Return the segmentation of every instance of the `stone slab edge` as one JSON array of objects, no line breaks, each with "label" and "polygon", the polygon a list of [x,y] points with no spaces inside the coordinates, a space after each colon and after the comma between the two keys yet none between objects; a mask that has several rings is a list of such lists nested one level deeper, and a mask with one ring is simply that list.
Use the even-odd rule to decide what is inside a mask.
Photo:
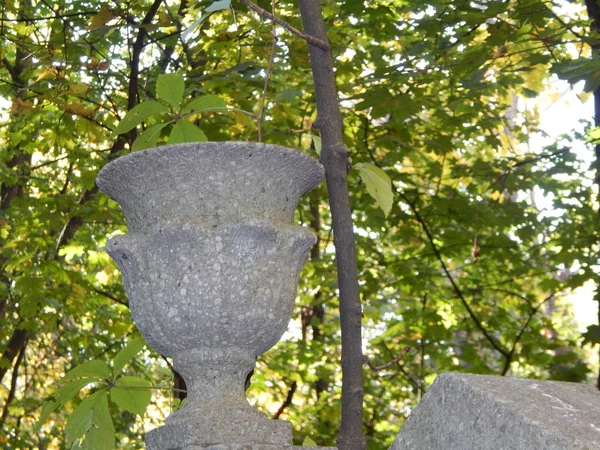
[{"label": "stone slab edge", "polygon": [[600,393],[590,386],[581,384],[516,378],[452,373],[444,373],[439,376],[421,402],[413,411],[390,450],[600,450]]}]

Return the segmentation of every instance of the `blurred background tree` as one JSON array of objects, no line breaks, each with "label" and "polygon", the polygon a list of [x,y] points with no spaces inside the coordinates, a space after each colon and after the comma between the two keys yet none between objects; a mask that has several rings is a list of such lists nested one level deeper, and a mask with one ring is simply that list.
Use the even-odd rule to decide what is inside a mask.
[{"label": "blurred background tree", "polygon": [[[574,320],[569,293],[598,279],[598,150],[593,148],[600,135],[592,114],[574,130],[546,145],[540,138],[551,125],[542,123],[540,105],[559,76],[571,82],[583,105],[600,86],[597,28],[592,21],[595,2],[487,1],[381,1],[375,2],[328,1],[323,5],[336,67],[346,143],[351,152],[350,191],[356,231],[363,307],[364,351],[374,366],[381,366],[412,346],[402,361],[378,372],[365,367],[364,427],[370,449],[388,449],[405,418],[439,372],[456,371],[542,378],[594,383],[598,375],[599,325],[591,325],[583,336]],[[177,72],[185,78],[185,100],[213,94],[230,106],[228,111],[187,116],[211,140],[258,140],[257,115],[264,142],[298,148],[318,158],[319,134],[310,128],[316,112],[306,42],[280,28],[274,45],[271,24],[239,1],[133,0],[125,2],[4,0],[0,12],[0,245],[0,447],[5,448],[65,448],[63,433],[67,418],[85,395],[53,413],[38,433],[33,430],[44,402],[67,371],[90,359],[111,360],[136,333],[117,269],[102,249],[109,236],[127,231],[117,204],[97,192],[94,182],[98,170],[109,161],[129,152],[136,139],[153,121],[117,136],[114,130],[129,109],[155,97],[158,75]],[[335,444],[340,415],[339,333],[336,272],[326,189],[323,185],[304,199],[297,212],[298,223],[312,228],[320,237],[303,272],[295,316],[283,342],[262,357],[248,392],[254,402],[271,416],[292,421],[298,443],[308,436],[320,445]],[[141,448],[143,430],[158,425],[169,412],[172,377],[168,361],[146,349],[127,367],[128,372],[149,379],[157,388],[145,416],[112,409],[117,448]],[[391,180],[392,196],[375,199],[369,194],[370,182],[360,167],[381,167]],[[292,0],[276,1],[276,15],[301,30],[298,8]],[[168,127],[155,134],[158,145],[168,141]],[[259,5],[270,11],[271,3],[260,0]],[[564,109],[565,119],[576,112]]]}]

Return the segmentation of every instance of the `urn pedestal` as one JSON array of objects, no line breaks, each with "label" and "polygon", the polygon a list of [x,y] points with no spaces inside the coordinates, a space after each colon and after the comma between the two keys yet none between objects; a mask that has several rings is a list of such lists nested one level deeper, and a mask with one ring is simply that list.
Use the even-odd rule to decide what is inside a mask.
[{"label": "urn pedestal", "polygon": [[309,230],[293,225],[294,211],[300,196],[323,181],[322,165],[303,153],[271,145],[227,142],[184,144],[157,148],[127,155],[108,164],[98,175],[97,186],[121,205],[127,221],[128,234],[111,239],[105,248],[121,270],[135,323],[147,342],[160,354],[173,358],[174,366],[187,382],[188,398],[184,406],[168,418],[165,425],[146,434],[148,450],[251,449],[275,450],[291,446],[291,426],[288,422],[271,420],[248,404],[244,391],[244,380],[254,366],[256,357],[273,346],[285,331],[292,314],[300,269],[316,237]]}]

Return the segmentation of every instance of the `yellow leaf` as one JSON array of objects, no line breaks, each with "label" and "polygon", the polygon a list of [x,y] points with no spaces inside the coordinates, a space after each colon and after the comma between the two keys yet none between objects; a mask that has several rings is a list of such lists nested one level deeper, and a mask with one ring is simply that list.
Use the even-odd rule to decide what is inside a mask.
[{"label": "yellow leaf", "polygon": [[87,292],[85,288],[80,285],[76,284],[75,283],[72,287],[72,298],[79,300],[81,300],[87,297]]},{"label": "yellow leaf", "polygon": [[33,102],[29,100],[23,100],[17,97],[12,100],[11,106],[11,115],[18,115],[25,112],[31,111],[33,108]]},{"label": "yellow leaf", "polygon": [[89,30],[94,30],[101,27],[107,23],[116,16],[114,15],[105,4],[98,13],[98,14],[90,18],[88,27],[86,28]]},{"label": "yellow leaf", "polygon": [[86,107],[80,103],[73,102],[65,105],[65,111],[72,114],[84,117],[90,117],[94,114],[94,110]]},{"label": "yellow leaf", "polygon": [[5,222],[1,220],[0,221],[0,238],[1,236],[4,240],[5,239],[9,236],[10,226]]},{"label": "yellow leaf", "polygon": [[18,23],[13,26],[13,28],[17,34],[23,36],[27,36],[32,34],[35,29],[32,25],[27,25],[24,23]]},{"label": "yellow leaf", "polygon": [[92,57],[90,61],[91,62],[87,62],[83,65],[88,69],[94,71],[102,71],[107,70],[110,66],[110,62],[108,61],[101,61],[94,57]]},{"label": "yellow leaf", "polygon": [[166,27],[171,26],[173,22],[169,15],[161,11],[158,14],[158,24],[162,27]]},{"label": "yellow leaf", "polygon": [[56,74],[49,68],[45,70],[37,77],[37,78],[35,81],[36,83],[43,79],[48,77],[55,78]]},{"label": "yellow leaf", "polygon": [[63,93],[70,95],[80,95],[85,93],[90,87],[90,86],[84,83],[69,83],[69,89],[65,92]]}]

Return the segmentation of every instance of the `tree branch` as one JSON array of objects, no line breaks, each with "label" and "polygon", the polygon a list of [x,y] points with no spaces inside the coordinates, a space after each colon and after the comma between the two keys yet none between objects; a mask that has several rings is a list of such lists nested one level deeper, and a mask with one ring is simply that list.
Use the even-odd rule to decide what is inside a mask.
[{"label": "tree branch", "polygon": [[[588,17],[592,20],[591,27],[596,34],[600,34],[600,5],[598,4],[598,0],[585,0]],[[594,124],[596,127],[600,126],[600,88],[594,89]],[[597,143],[594,148],[595,154],[595,160],[593,166],[595,169],[595,184],[600,188],[600,143]],[[596,43],[592,45],[592,58],[600,58],[600,44]],[[598,300],[598,319],[600,322],[600,288],[597,288],[597,293],[594,299]],[[600,371],[599,369],[596,386],[600,391]],[[599,188],[596,198],[596,204],[600,199],[600,190]],[[598,353],[598,359],[600,362],[600,347]],[[597,212],[600,214],[600,207]]]},{"label": "tree branch", "polygon": [[137,104],[139,67],[141,53],[144,47],[144,40],[148,32],[148,25],[150,25],[160,6],[163,0],[155,0],[144,17],[140,25],[138,34],[132,48],[131,65],[131,70],[129,79],[128,94],[128,110],[133,108]]},{"label": "tree branch", "polygon": [[330,48],[328,41],[311,35],[306,34],[294,27],[290,24],[262,8],[258,5],[249,0],[238,0],[257,13],[261,17],[268,19],[278,24],[293,34],[303,39],[308,43],[321,49],[329,52]]},{"label": "tree branch", "polygon": [[423,230],[431,246],[436,258],[440,264],[447,278],[451,284],[455,293],[462,303],[476,326],[490,343],[495,350],[502,354],[505,358],[509,358],[509,352],[500,345],[489,333],[483,325],[470,306],[461,290],[454,279],[445,263],[441,254],[427,225],[413,203],[400,191],[393,185],[394,189],[398,194],[409,206]]},{"label": "tree branch", "polygon": [[535,307],[533,307],[531,312],[522,326],[516,337],[514,341],[511,349],[508,356],[506,357],[505,364],[502,371],[503,376],[507,374],[514,355],[515,350],[529,324],[541,306],[542,306],[556,295],[553,293],[549,295]]},{"label": "tree branch", "polygon": [[272,418],[273,420],[277,420],[285,410],[286,408],[290,406],[292,402],[293,396],[295,394],[297,387],[297,382],[293,381],[291,384],[287,394],[286,398],[275,414],[274,414]]},{"label": "tree branch", "polygon": [[517,162],[510,167],[510,169],[511,169],[525,165],[545,159],[548,159],[560,154],[570,152],[571,148],[563,148],[565,149],[558,150],[554,152],[547,154],[540,155],[529,159]]},{"label": "tree branch", "polygon": [[129,304],[125,301],[107,292],[100,289],[94,288],[93,291],[94,292],[107,298],[121,305],[125,306],[129,309]]},{"label": "tree branch", "polygon": [[[477,327],[496,350],[500,353],[507,359],[509,358],[509,352],[504,349],[487,331],[483,325],[479,320],[470,306],[461,290],[455,281],[446,265],[429,229],[413,202],[411,202],[405,194],[401,191],[392,183],[392,188],[409,206],[427,237],[434,254],[451,284],[456,294],[461,301],[473,321]],[[370,150],[365,136],[365,146],[374,164],[379,167],[379,164]]]},{"label": "tree branch", "polygon": [[6,347],[6,350],[2,354],[1,360],[4,362],[0,366],[0,384],[9,367],[13,361],[25,346],[27,342],[28,334],[26,330],[16,328],[13,333]]},{"label": "tree branch", "polygon": [[40,17],[34,17],[20,18],[12,19],[2,18],[2,21],[7,22],[19,23],[20,22],[28,22],[43,21],[59,19],[64,20],[71,17],[80,17],[93,16],[99,13],[96,11],[86,11],[82,12],[76,12],[63,14],[59,15]]},{"label": "tree branch", "polygon": [[389,368],[396,364],[403,359],[406,354],[410,351],[411,347],[407,344],[400,354],[390,361],[382,365],[377,366],[372,363],[367,356],[364,356],[364,361],[373,371],[378,372]]},{"label": "tree branch", "polygon": [[[259,112],[257,118],[257,122],[258,142],[262,142],[262,124],[266,99],[268,88],[269,80],[271,75],[273,64],[275,54],[278,40],[277,38],[276,31],[275,22],[273,22],[272,34],[273,38],[271,47],[271,51],[269,56],[267,68],[265,76],[263,91],[260,101]],[[272,14],[275,18],[275,0],[272,0]]]},{"label": "tree branch", "polygon": [[9,406],[15,398],[18,376],[19,369],[25,355],[26,343],[20,348],[16,361],[13,366],[11,380],[10,390],[6,399],[0,419],[0,429],[4,429],[4,424],[8,415]]},{"label": "tree branch", "polygon": [[[144,40],[148,33],[147,28],[154,18],[163,0],[155,0],[148,11],[141,23],[137,38],[133,46],[133,50],[130,65],[131,72],[130,72],[128,88],[128,100],[127,109],[130,110],[136,105],[138,93],[138,83],[140,56],[144,46]],[[80,216],[74,215],[69,218],[60,233],[55,247],[56,255],[58,255],[58,250],[73,237],[83,222]],[[110,157],[121,151],[125,145],[125,139],[123,135],[116,138],[109,152]],[[91,189],[84,191],[78,203],[82,205],[92,200],[98,191],[97,185]],[[135,130],[128,133],[133,139]]]},{"label": "tree branch", "polygon": [[[83,222],[82,218],[77,215],[74,215],[69,218],[59,234],[55,247],[55,257],[57,257],[59,251],[65,243],[71,240]],[[79,207],[92,199],[98,191],[98,189],[95,185],[92,189],[84,191],[78,202]],[[120,141],[119,137],[117,141]]]},{"label": "tree branch", "polygon": [[[362,312],[358,279],[356,252],[356,246],[347,180],[347,170],[349,154],[343,139],[343,123],[339,105],[332,54],[328,46],[320,46],[309,42],[308,49],[313,77],[317,110],[317,118],[312,126],[321,131],[322,146],[321,161],[324,165],[331,212],[338,277],[342,349],[342,416],[337,444],[340,450],[366,450],[366,442],[362,425],[364,390],[363,383],[363,373],[362,332],[361,328]],[[322,41],[328,42],[326,29],[319,0],[298,0],[303,25],[306,33]]]},{"label": "tree branch", "polygon": [[15,70],[15,68],[6,57],[3,57],[2,60],[3,63],[6,68],[11,76],[11,77],[13,80],[19,76]]}]

